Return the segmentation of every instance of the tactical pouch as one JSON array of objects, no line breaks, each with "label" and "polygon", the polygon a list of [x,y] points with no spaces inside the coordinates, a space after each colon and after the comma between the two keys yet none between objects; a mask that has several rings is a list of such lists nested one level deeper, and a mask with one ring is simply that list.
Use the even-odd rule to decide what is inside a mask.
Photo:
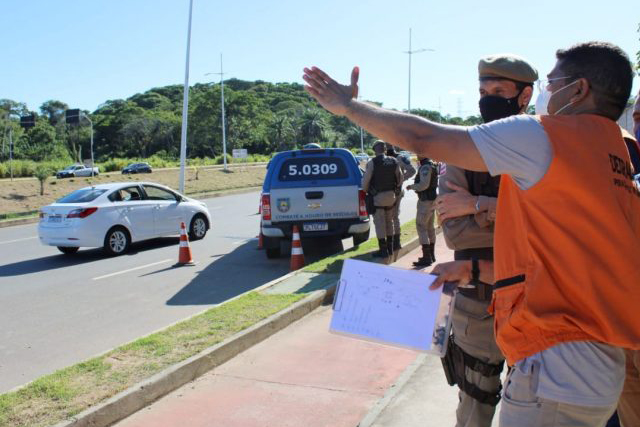
[{"label": "tactical pouch", "polygon": [[496,406],[500,399],[500,391],[501,387],[494,393],[483,390],[467,380],[465,373],[465,367],[480,373],[484,376],[489,377],[500,375],[504,365],[504,361],[494,365],[482,361],[464,352],[454,341],[453,334],[450,334],[449,341],[445,357],[441,358],[448,384],[452,386],[457,384],[462,391],[481,403],[493,406]]}]

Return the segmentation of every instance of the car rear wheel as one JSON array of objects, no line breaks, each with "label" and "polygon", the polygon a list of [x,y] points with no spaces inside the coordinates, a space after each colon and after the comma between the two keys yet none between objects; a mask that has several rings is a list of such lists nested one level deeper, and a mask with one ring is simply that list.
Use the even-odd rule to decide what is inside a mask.
[{"label": "car rear wheel", "polygon": [[354,234],[353,237],[353,246],[357,246],[365,242],[369,239],[370,231],[371,230],[367,230],[366,232]]},{"label": "car rear wheel", "polygon": [[195,215],[191,221],[189,229],[189,239],[193,241],[198,240],[204,238],[207,232],[208,226],[206,218],[201,214]]},{"label": "car rear wheel", "polygon": [[64,254],[69,255],[71,255],[77,253],[79,249],[79,247],[63,247],[57,246],[58,250]]},{"label": "car rear wheel", "polygon": [[104,249],[108,254],[112,256],[116,256],[121,255],[127,252],[130,246],[131,242],[131,238],[128,232],[125,228],[120,226],[117,226],[110,229],[107,233],[105,237],[104,244]]}]

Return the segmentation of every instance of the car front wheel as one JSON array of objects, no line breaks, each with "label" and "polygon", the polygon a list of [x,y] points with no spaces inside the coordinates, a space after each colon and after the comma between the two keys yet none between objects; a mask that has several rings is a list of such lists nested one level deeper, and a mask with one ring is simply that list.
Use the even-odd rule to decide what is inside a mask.
[{"label": "car front wheel", "polygon": [[64,254],[69,255],[71,255],[77,253],[79,249],[78,247],[63,247],[57,246],[58,250]]},{"label": "car front wheel", "polygon": [[208,226],[206,218],[200,214],[196,214],[193,218],[190,224],[189,231],[189,239],[193,241],[202,239],[206,236]]},{"label": "car front wheel", "polygon": [[104,249],[108,254],[112,256],[116,256],[121,255],[127,252],[130,246],[131,242],[131,238],[128,232],[125,228],[120,226],[117,226],[110,229],[107,233],[105,237],[104,244]]}]

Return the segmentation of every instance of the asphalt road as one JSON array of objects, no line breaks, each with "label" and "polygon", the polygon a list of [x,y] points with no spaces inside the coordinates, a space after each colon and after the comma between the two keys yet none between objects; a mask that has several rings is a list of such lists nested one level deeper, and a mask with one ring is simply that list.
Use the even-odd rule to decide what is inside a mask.
[{"label": "asphalt road", "polygon": [[[204,240],[190,243],[196,266],[173,268],[178,256],[178,238],[165,238],[134,244],[129,254],[114,258],[107,258],[100,249],[82,249],[74,256],[63,256],[56,248],[41,245],[37,237],[37,225],[25,225],[0,229],[0,371],[0,394],[48,373],[102,353],[110,349],[165,327],[288,273],[289,257],[268,261],[263,251],[256,250],[259,219],[257,213],[259,192],[205,199],[213,218],[213,225]],[[307,263],[341,249],[303,241]],[[415,216],[415,193],[409,191],[403,200],[401,218],[404,223]],[[349,238],[343,242],[345,248],[352,244]]]}]

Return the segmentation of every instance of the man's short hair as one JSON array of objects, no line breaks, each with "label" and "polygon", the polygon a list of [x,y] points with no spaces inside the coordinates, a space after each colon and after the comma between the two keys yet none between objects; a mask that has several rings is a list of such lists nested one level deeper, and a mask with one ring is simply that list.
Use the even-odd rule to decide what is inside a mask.
[{"label": "man's short hair", "polygon": [[589,83],[594,95],[594,100],[599,111],[607,117],[616,120],[620,117],[626,106],[631,92],[633,76],[633,68],[627,54],[617,46],[606,42],[592,41],[594,42],[579,43],[567,49],[559,49],[555,54],[560,63],[559,67],[567,77],[576,78],[585,78]]}]

